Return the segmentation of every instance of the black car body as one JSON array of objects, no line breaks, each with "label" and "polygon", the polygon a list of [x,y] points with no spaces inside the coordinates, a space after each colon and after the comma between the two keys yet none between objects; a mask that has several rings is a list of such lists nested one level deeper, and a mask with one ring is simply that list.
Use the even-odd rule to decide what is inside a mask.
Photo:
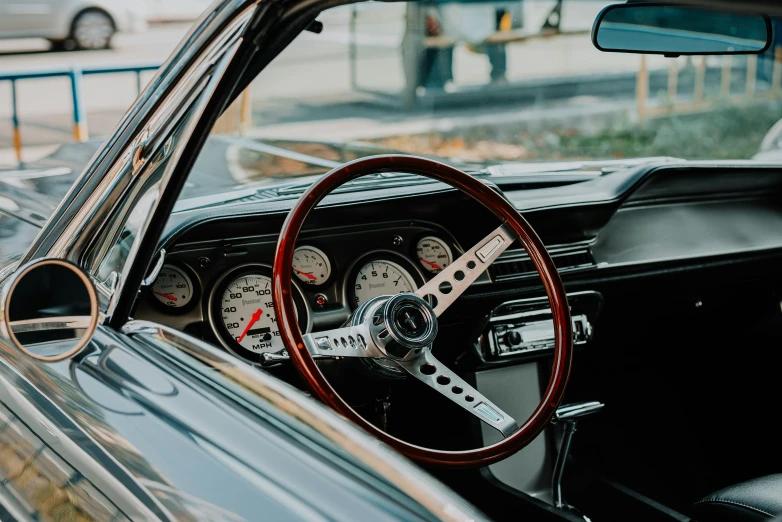
[{"label": "black car body", "polygon": [[[423,470],[311,398],[285,351],[247,352],[214,322],[227,276],[271,269],[282,223],[312,182],[345,163],[388,151],[371,145],[208,137],[212,125],[252,78],[323,11],[343,1],[219,0],[202,16],[106,142],[75,143],[26,168],[0,173],[0,275],[7,283],[37,259],[63,259],[87,274],[98,291],[100,324],[84,349],[64,360],[41,363],[4,340],[0,345],[0,520],[482,520],[487,519],[584,520],[579,511],[551,502],[551,484],[558,427],[547,427],[521,452],[479,470]],[[521,213],[542,239],[566,286],[581,359],[575,364],[569,399],[605,401],[614,410],[585,430],[569,495],[600,520],[686,520],[690,502],[723,486],[772,471],[779,458],[762,461],[768,448],[752,447],[754,435],[743,428],[767,415],[775,385],[777,351],[754,348],[779,341],[779,260],[782,245],[779,166],[758,161],[690,161],[664,157],[528,166],[467,163],[458,165]],[[363,263],[389,256],[421,286],[435,277],[418,263],[415,242],[433,236],[459,254],[497,225],[489,211],[446,184],[421,181],[402,172],[377,174],[363,185],[355,181],[325,199],[301,237],[331,256],[335,274],[321,292],[297,283],[297,296],[310,312],[300,324],[308,332],[349,322],[361,298],[352,287]],[[469,288],[441,325],[444,345],[463,347],[439,353],[463,375],[465,385],[497,398],[497,404],[518,419],[527,418],[541,400],[553,357],[548,337],[521,350],[513,336],[520,317],[550,313],[531,258],[521,247],[509,250]],[[322,364],[361,413],[418,445],[458,452],[498,443],[503,438],[445,400],[424,402],[425,387],[407,389],[393,367],[370,368],[334,360]],[[163,264],[179,267],[193,286],[192,304],[173,312],[151,294]],[[240,186],[227,173],[227,148],[258,166],[258,176]],[[745,448],[725,464],[710,460],[728,441]],[[393,389],[394,407],[412,420],[388,425],[388,389]],[[667,440],[681,428],[683,445]],[[740,390],[722,388],[732,378]],[[741,348],[750,354],[730,361]]]}]

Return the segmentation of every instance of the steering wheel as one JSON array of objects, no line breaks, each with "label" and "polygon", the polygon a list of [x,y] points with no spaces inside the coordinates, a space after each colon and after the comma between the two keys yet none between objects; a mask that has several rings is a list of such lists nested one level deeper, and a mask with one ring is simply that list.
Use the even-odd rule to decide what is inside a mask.
[{"label": "steering wheel", "polygon": [[[334,169],[314,183],[300,198],[284,222],[277,244],[273,270],[274,306],[281,336],[293,362],[308,385],[321,401],[403,454],[420,462],[450,467],[484,466],[506,458],[530,443],[544,428],[555,412],[564,394],[572,363],[572,325],[565,291],[554,264],[543,244],[529,224],[509,202],[487,185],[459,170],[432,160],[407,155],[385,155],[359,159]],[[382,172],[400,172],[416,174],[443,182],[472,197],[496,215],[502,224],[413,294],[401,294],[368,300],[356,311],[347,325],[337,329],[302,335],[299,328],[291,289],[293,253],[305,218],[325,196],[344,183],[368,174]],[[436,359],[430,351],[438,330],[437,319],[517,237],[520,241],[541,277],[552,311],[555,335],[555,344],[552,373],[539,405],[522,425]],[[397,366],[503,434],[504,438],[495,444],[481,448],[459,451],[444,451],[410,444],[383,431],[359,415],[336,393],[315,362],[315,357],[375,358]]]}]

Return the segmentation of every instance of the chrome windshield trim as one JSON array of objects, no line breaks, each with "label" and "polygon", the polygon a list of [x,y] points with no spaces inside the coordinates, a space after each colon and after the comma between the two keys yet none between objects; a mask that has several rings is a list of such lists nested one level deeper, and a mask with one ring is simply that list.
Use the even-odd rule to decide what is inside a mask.
[{"label": "chrome windshield trim", "polygon": [[[46,257],[66,259],[86,268],[95,281],[101,295],[101,309],[110,317],[115,301],[110,296],[121,291],[127,269],[135,258],[136,251],[148,226],[146,222],[141,228],[122,271],[114,288],[110,288],[106,281],[99,280],[95,268],[100,265],[111,245],[99,245],[96,238],[111,237],[105,233],[120,216],[128,215],[133,206],[126,196],[143,181],[143,176],[137,176],[149,157],[163,145],[173,129],[181,122],[181,118],[194,108],[192,103],[195,99],[199,105],[195,110],[202,112],[212,93],[197,100],[206,83],[214,87],[242,40],[241,36],[257,5],[250,5],[240,12],[202,52],[179,81],[173,87],[148,120],[101,178],[96,188],[81,203],[79,208],[65,226],[58,224],[62,231],[46,253]],[[163,191],[170,180],[173,168],[168,167],[159,184],[159,191]],[[42,232],[44,236],[57,220],[57,211]],[[159,203],[159,196],[153,205],[153,210]],[[201,114],[197,114],[195,120],[200,119]],[[173,158],[170,167],[176,162]]]}]

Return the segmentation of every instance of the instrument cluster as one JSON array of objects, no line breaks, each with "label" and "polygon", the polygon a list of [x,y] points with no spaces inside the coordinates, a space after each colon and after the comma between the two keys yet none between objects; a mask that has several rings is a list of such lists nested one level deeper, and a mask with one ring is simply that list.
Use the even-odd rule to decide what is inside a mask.
[{"label": "instrument cluster", "polygon": [[[271,274],[275,243],[249,239],[243,244],[236,242],[227,245],[199,244],[179,245],[171,249],[144,302],[157,311],[156,321],[195,333],[199,324],[202,339],[217,342],[232,353],[254,363],[262,364],[270,360],[267,354],[286,356],[273,306]],[[451,264],[461,250],[451,235],[435,226],[406,223],[403,227],[368,231],[330,231],[303,234],[294,253],[292,266],[294,298],[301,330],[308,332],[340,326],[358,306],[375,296],[414,292],[429,279]],[[139,306],[140,319],[151,312]]]}]

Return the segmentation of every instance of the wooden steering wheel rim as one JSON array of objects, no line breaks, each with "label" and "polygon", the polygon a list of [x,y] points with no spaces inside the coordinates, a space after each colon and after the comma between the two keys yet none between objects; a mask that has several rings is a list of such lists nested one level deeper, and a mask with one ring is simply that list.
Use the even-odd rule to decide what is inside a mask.
[{"label": "wooden steering wheel rim", "polygon": [[[450,166],[425,158],[402,155],[384,155],[358,159],[336,168],[316,181],[299,199],[283,224],[277,245],[273,269],[273,285],[274,307],[283,341],[298,371],[317,397],[338,412],[401,453],[419,462],[448,467],[473,467],[489,465],[510,456],[528,444],[541,433],[554,414],[564,394],[572,364],[572,325],[565,290],[553,261],[535,232],[517,210],[501,195],[477,179]],[[356,413],[335,391],[324,376],[306,347],[298,324],[292,296],[292,262],[297,239],[307,216],[325,196],[344,183],[368,174],[390,171],[416,174],[443,182],[472,197],[512,228],[533,262],[542,280],[552,311],[555,334],[555,346],[551,377],[539,405],[527,420],[514,434],[492,445],[472,450],[452,451],[435,450],[408,443],[381,430]]]}]

